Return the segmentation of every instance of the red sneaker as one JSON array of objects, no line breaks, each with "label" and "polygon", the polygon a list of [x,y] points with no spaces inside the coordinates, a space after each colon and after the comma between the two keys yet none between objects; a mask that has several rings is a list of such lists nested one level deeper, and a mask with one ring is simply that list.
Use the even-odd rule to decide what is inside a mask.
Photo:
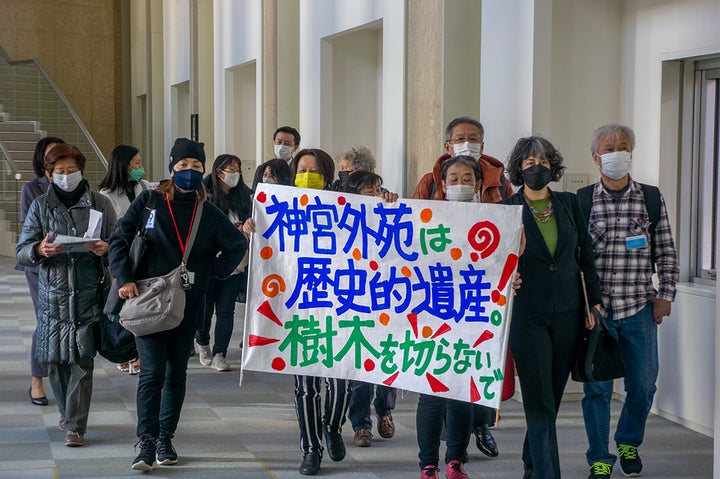
[{"label": "red sneaker", "polygon": [[438,475],[439,471],[437,467],[433,465],[427,465],[421,471],[420,479],[439,479]]},{"label": "red sneaker", "polygon": [[454,460],[446,465],[446,479],[469,479],[469,476],[465,473],[462,461]]}]

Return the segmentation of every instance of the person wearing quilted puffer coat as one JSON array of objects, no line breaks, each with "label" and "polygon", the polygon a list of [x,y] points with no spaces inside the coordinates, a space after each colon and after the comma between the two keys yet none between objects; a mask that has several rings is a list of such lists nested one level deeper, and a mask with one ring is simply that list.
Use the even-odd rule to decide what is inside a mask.
[{"label": "person wearing quilted puffer coat", "polygon": [[[68,144],[58,144],[46,156],[44,165],[50,176],[51,185],[47,192],[33,201],[26,217],[16,251],[20,265],[39,267],[38,296],[38,327],[34,354],[37,359],[48,364],[48,374],[60,414],[60,428],[66,432],[65,445],[70,447],[83,446],[92,392],[93,358],[96,352],[93,336],[93,326],[102,312],[98,304],[98,288],[102,273],[102,257],[107,255],[109,234],[115,229],[116,215],[109,201],[98,193],[92,191],[82,175],[87,160],[76,147]],[[56,235],[82,237],[89,228],[92,210],[102,213],[99,240],[85,243],[76,249],[57,242]]]}]

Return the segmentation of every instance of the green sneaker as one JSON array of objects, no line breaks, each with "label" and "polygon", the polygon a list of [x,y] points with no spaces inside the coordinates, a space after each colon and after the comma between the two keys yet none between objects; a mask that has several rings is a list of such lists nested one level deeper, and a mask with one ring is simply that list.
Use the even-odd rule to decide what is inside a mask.
[{"label": "green sneaker", "polygon": [[590,474],[587,479],[593,479],[610,478],[612,471],[612,466],[609,464],[601,462],[594,462],[590,467]]},{"label": "green sneaker", "polygon": [[642,469],[642,462],[637,451],[637,447],[623,444],[618,444],[618,455],[620,459],[621,470],[624,475],[628,477],[635,477],[640,476]]}]

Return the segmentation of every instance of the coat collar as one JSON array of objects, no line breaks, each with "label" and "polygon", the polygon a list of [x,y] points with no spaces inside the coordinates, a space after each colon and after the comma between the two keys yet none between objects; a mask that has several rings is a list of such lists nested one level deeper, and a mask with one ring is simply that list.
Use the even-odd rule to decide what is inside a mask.
[{"label": "coat collar", "polygon": [[[65,206],[59,198],[51,182],[46,193],[46,203],[48,207],[53,209],[62,208],[66,208]],[[73,208],[92,207],[93,206],[91,190],[87,181],[83,179],[82,183],[85,187],[85,191],[75,205],[70,207]]]}]

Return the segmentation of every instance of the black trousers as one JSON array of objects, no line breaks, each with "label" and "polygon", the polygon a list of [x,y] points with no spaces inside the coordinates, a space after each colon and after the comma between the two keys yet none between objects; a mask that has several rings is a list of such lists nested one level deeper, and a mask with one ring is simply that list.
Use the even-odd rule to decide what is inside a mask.
[{"label": "black trousers", "polygon": [[[34,377],[48,377],[48,368],[47,364],[38,360],[35,355],[37,327],[33,332],[32,338],[31,355],[31,375]],[[37,306],[38,294],[38,273],[35,271],[25,271],[25,274],[34,308],[35,314],[37,319],[37,312],[38,304]]]},{"label": "black trousers", "polygon": [[469,426],[472,422],[472,403],[425,394],[420,394],[416,414],[416,431],[419,450],[419,465],[421,469],[429,465],[439,466],[439,452],[443,423],[446,427],[446,451],[444,459],[446,464],[454,460],[466,461],[467,456],[466,452],[470,437],[470,430]]},{"label": "black trousers", "polygon": [[205,293],[205,311],[202,323],[195,335],[196,342],[201,345],[209,345],[213,311],[215,314],[216,320],[214,334],[214,341],[212,349],[212,355],[221,354],[226,357],[234,326],[235,318],[235,302],[241,287],[241,278],[238,273],[223,280],[211,278]]},{"label": "black trousers", "polygon": [[[300,434],[300,443],[302,452],[323,452],[322,443],[323,427],[327,427],[330,431],[339,432],[345,421],[349,400],[349,380],[295,375],[295,404]],[[323,380],[326,386],[324,407],[322,408],[324,412],[321,417],[321,384]]]},{"label": "black trousers", "polygon": [[137,438],[144,439],[173,438],[179,421],[186,390],[187,366],[195,330],[191,321],[183,321],[178,328],[135,338],[141,365],[141,370],[137,388]]},{"label": "black trousers", "polygon": [[509,338],[520,382],[527,428],[522,456],[525,467],[533,469],[535,479],[561,479],[556,428],[556,419],[565,387],[575,359],[581,333],[584,328],[584,316],[579,312],[544,314],[532,314],[515,312],[512,319]]},{"label": "black trousers", "polygon": [[477,404],[474,404],[472,410],[473,408],[473,427],[476,428],[486,426],[490,427],[495,425],[496,421],[496,409],[481,405]]}]

